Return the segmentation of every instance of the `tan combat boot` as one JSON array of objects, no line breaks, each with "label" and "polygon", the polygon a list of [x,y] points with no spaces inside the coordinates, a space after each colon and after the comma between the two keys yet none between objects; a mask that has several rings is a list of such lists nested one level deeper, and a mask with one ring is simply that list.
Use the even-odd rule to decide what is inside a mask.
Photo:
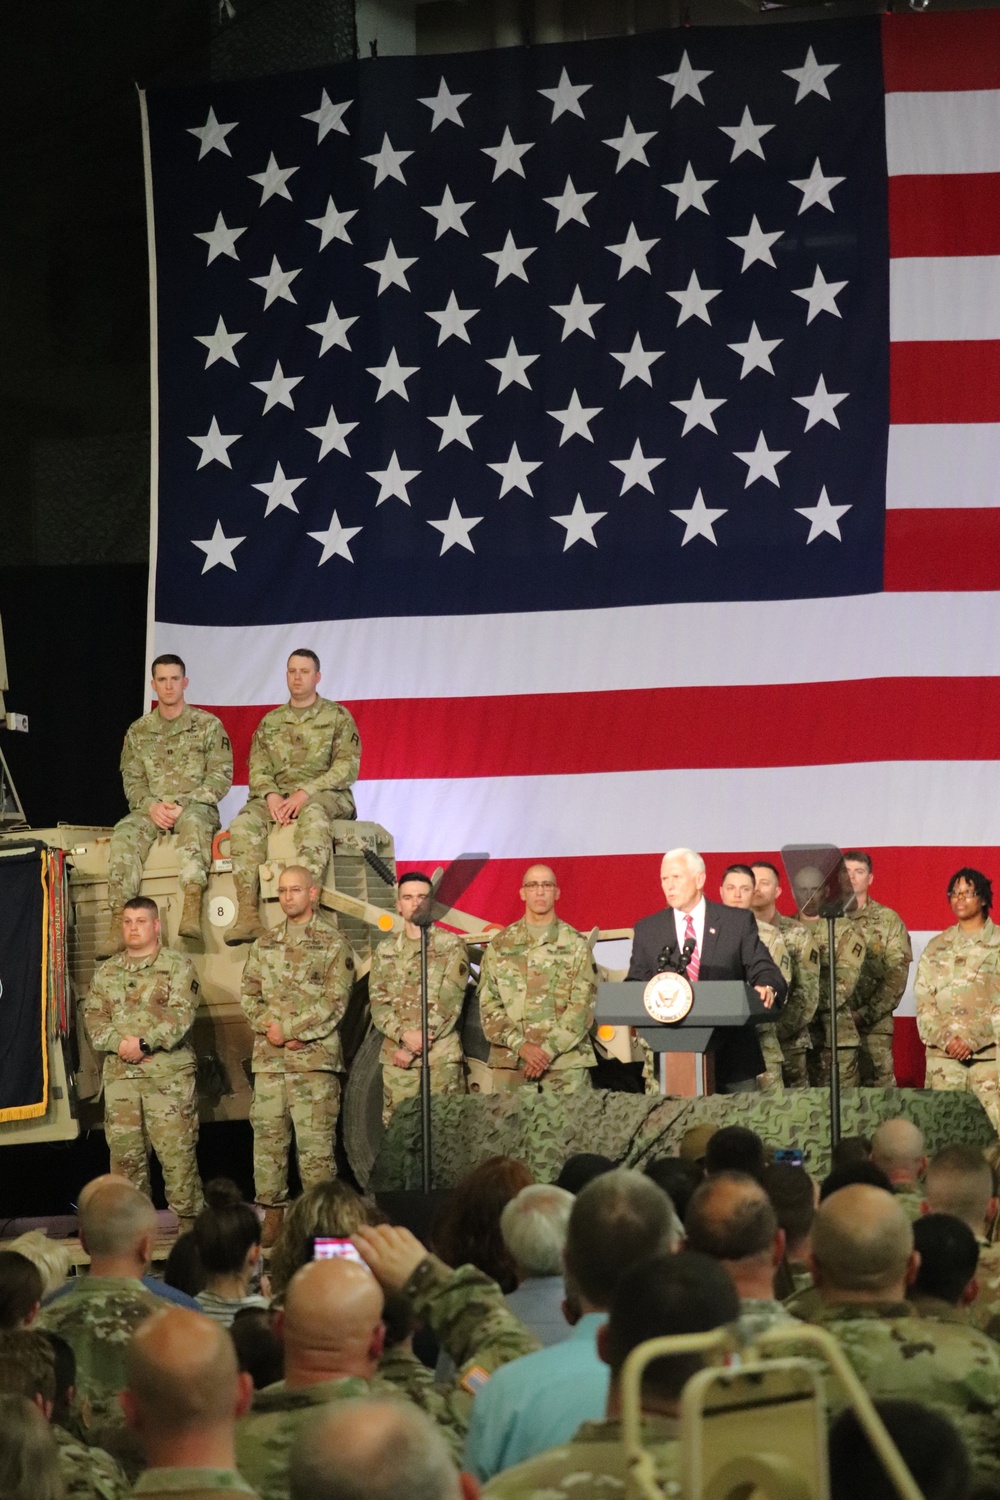
[{"label": "tan combat boot", "polygon": [[201,927],[201,910],[202,888],[198,886],[189,886],[183,889],[183,907],[178,930],[180,937],[187,939],[198,939],[202,936]]},{"label": "tan combat boot", "polygon": [[104,937],[98,940],[95,951],[97,959],[105,959],[124,950],[124,943],[122,932],[123,902],[115,902],[110,906],[106,931]]},{"label": "tan combat boot", "polygon": [[258,895],[256,881],[251,884],[234,876],[238,903],[237,915],[234,923],[225,934],[225,942],[229,947],[252,942],[263,934],[264,930],[260,922],[258,910]]},{"label": "tan combat boot", "polygon": [[284,1207],[265,1207],[262,1229],[261,1245],[263,1249],[271,1249],[277,1241],[283,1223],[284,1213]]}]

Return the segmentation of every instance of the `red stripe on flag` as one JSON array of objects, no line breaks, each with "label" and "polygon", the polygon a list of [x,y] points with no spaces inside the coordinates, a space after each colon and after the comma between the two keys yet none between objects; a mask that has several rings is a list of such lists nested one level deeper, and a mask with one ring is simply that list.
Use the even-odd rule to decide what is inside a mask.
[{"label": "red stripe on flag", "polygon": [[893,1028],[893,1059],[896,1082],[900,1088],[924,1088],[926,1073],[926,1053],[918,1034],[915,1016],[895,1016]]},{"label": "red stripe on flag", "polygon": [[993,9],[944,13],[884,15],[882,19],[883,70],[886,92],[962,91],[1000,88],[1000,12]]},{"label": "red stripe on flag", "polygon": [[1000,254],[1000,174],[972,173],[936,176],[896,176],[889,179],[889,212],[890,252],[893,258],[992,255]]},{"label": "red stripe on flag", "polygon": [[1000,422],[1000,340],[975,341],[931,341],[893,342],[890,347],[890,421],[895,424]]},{"label": "red stripe on flag", "polygon": [[[986,591],[1000,589],[1000,509],[946,509],[887,510],[884,564],[884,588],[890,592],[951,592]],[[916,751],[905,757],[911,759],[929,758]]]},{"label": "red stripe on flag", "polygon": [[[660,854],[564,858],[552,861],[560,888],[559,915],[581,930],[629,928],[639,919],[664,905],[659,882]],[[953,922],[946,894],[948,882],[957,870],[966,866],[979,869],[995,880],[1000,876],[1000,850],[994,848],[916,847],[870,848],[875,874],[871,897],[897,911],[910,931],[937,932]],[[496,859],[488,863],[456,904],[461,910],[503,926],[524,913],[518,892],[524,871],[532,860]],[[723,873],[729,863],[766,859],[783,870],[779,851],[755,850],[723,852],[702,851],[707,865],[706,897],[717,901]],[[412,851],[396,849],[397,868],[420,868],[430,873],[439,865],[447,866],[454,852],[437,857],[412,858]],[[778,903],[789,915],[794,909],[785,893]],[[803,828],[804,839],[814,830]]]},{"label": "red stripe on flag", "polygon": [[[700,767],[725,769],[734,763],[733,725],[795,725],[794,735],[740,736],[740,763],[745,766],[816,765],[847,762],[937,759],[941,752],[938,710],[946,691],[952,716],[964,726],[960,744],[948,751],[968,760],[1000,760],[1000,718],[985,707],[996,702],[1000,686],[994,678],[955,677],[943,685],[934,678],[881,678],[842,682],[489,697],[478,700],[473,718],[467,698],[370,700],[348,704],[358,723],[363,745],[362,776],[364,780],[459,778],[572,774]],[[236,781],[244,784],[250,738],[264,707],[212,708],[224,721],[236,752]],[[899,516],[965,516],[965,512],[889,512],[890,521]],[[857,726],[864,723],[867,731],[859,741]],[[615,732],[594,732],[599,724]]]}]

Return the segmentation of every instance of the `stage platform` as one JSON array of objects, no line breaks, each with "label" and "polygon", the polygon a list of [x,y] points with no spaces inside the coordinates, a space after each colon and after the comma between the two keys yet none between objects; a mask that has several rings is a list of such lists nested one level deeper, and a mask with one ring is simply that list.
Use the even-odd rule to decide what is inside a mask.
[{"label": "stage platform", "polygon": [[[639,1166],[656,1156],[676,1154],[684,1133],[697,1123],[740,1124],[755,1130],[769,1147],[799,1147],[808,1171],[818,1179],[829,1171],[829,1094],[812,1088],[775,1095],[716,1095],[699,1098],[675,1098],[594,1090],[565,1098],[535,1093],[451,1096],[432,1099],[432,1184],[437,1189],[452,1187],[471,1167],[496,1154],[521,1160],[540,1183],[554,1180],[567,1157],[580,1152],[597,1152],[627,1166]],[[986,1114],[973,1094],[887,1088],[844,1091],[841,1102],[841,1135],[871,1135],[881,1121],[896,1116],[908,1117],[924,1131],[928,1154],[956,1141],[984,1148],[997,1139]],[[406,1101],[394,1114],[366,1185],[369,1191],[417,1190],[421,1182],[419,1099]]]}]

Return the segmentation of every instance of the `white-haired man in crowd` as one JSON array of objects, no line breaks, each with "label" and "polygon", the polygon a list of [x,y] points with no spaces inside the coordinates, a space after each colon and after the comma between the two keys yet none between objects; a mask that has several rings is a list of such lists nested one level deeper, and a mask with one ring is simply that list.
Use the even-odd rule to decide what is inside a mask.
[{"label": "white-haired man in crowd", "polygon": [[563,1254],[570,1214],[575,1200],[571,1193],[553,1185],[532,1184],[522,1189],[502,1210],[500,1225],[503,1240],[516,1265],[519,1285],[506,1299],[511,1311],[548,1347],[569,1337],[572,1329],[564,1314]]}]

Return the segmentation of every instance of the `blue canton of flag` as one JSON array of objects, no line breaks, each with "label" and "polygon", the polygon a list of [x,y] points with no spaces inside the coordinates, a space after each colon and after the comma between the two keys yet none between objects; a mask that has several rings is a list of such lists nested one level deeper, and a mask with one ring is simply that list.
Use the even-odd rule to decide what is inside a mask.
[{"label": "blue canton of flag", "polygon": [[888,412],[888,266],[885,139],[878,20],[754,29],[693,29],[606,43],[361,62],[312,73],[153,95],[147,101],[155,219],[158,424],[157,619],[211,625],[847,595],[881,589]]}]

